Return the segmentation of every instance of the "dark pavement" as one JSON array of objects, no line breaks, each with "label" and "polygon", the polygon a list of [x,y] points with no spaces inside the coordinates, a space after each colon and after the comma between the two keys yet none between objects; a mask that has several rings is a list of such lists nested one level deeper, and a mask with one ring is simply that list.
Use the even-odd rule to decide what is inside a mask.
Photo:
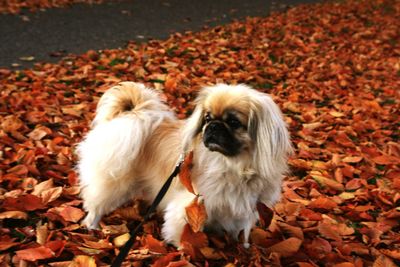
[{"label": "dark pavement", "polygon": [[91,49],[97,50],[124,47],[129,40],[144,42],[150,39],[166,39],[172,32],[199,31],[205,26],[211,26],[228,23],[236,19],[241,20],[248,16],[267,16],[272,11],[280,11],[292,5],[318,1],[316,0],[276,0],[276,2],[264,0],[137,0],[124,0],[117,2],[111,2],[95,5],[78,4],[65,8],[56,8],[32,13],[26,12],[20,15],[0,15],[0,67],[10,67],[19,65],[19,68],[31,67],[35,62],[55,62],[59,60],[59,56],[70,54],[79,54]]}]

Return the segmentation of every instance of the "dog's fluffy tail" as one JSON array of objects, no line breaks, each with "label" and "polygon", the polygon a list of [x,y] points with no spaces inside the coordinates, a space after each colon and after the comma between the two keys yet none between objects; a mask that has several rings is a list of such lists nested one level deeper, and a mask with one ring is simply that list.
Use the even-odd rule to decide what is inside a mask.
[{"label": "dog's fluffy tail", "polygon": [[[136,165],[134,161],[145,145],[147,139],[163,120],[170,119],[175,119],[174,115],[160,99],[157,93],[141,84],[130,82],[123,82],[106,91],[99,101],[91,130],[77,148],[78,155],[80,159],[78,167],[80,174],[82,186],[89,185],[96,182],[106,182],[107,179],[123,179],[131,170]],[[94,175],[98,177],[91,177]]]}]

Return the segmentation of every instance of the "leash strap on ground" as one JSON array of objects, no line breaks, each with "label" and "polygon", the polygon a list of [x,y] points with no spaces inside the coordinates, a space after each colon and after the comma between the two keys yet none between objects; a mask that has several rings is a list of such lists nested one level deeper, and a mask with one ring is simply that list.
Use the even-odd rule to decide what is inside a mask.
[{"label": "leash strap on ground", "polygon": [[119,254],[117,256],[112,263],[110,267],[120,267],[134,243],[135,238],[139,230],[145,222],[146,222],[156,209],[168,190],[171,184],[174,177],[178,175],[181,166],[183,162],[183,154],[181,157],[173,172],[169,177],[160,190],[157,195],[144,217],[142,221],[130,232],[130,237],[129,239],[120,250]]}]

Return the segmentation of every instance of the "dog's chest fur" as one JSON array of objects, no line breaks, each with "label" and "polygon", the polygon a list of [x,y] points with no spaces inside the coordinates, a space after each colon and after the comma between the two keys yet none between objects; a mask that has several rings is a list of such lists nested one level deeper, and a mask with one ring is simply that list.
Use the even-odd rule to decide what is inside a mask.
[{"label": "dog's chest fur", "polygon": [[[230,164],[216,157],[211,157],[207,159],[198,159],[207,161],[209,167],[202,170],[196,170],[196,176],[195,185],[199,194],[203,197],[207,212],[210,217],[215,217],[244,218],[254,212],[259,196],[264,186],[262,180],[253,169],[247,169],[235,164]],[[211,169],[210,165],[216,167]]]}]

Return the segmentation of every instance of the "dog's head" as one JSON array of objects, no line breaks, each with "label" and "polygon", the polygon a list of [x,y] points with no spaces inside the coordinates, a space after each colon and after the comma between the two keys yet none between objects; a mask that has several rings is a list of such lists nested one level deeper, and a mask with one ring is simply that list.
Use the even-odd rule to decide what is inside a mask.
[{"label": "dog's head", "polygon": [[246,153],[257,161],[267,161],[271,162],[275,159],[286,159],[286,156],[291,149],[288,131],[279,108],[274,102],[271,97],[248,87],[244,85],[230,85],[220,84],[215,86],[205,88],[201,90],[196,101],[196,107],[193,113],[187,122],[184,135],[184,145],[187,150],[192,145],[195,138],[201,139],[205,147],[214,152],[220,153],[227,157],[234,157]]}]

